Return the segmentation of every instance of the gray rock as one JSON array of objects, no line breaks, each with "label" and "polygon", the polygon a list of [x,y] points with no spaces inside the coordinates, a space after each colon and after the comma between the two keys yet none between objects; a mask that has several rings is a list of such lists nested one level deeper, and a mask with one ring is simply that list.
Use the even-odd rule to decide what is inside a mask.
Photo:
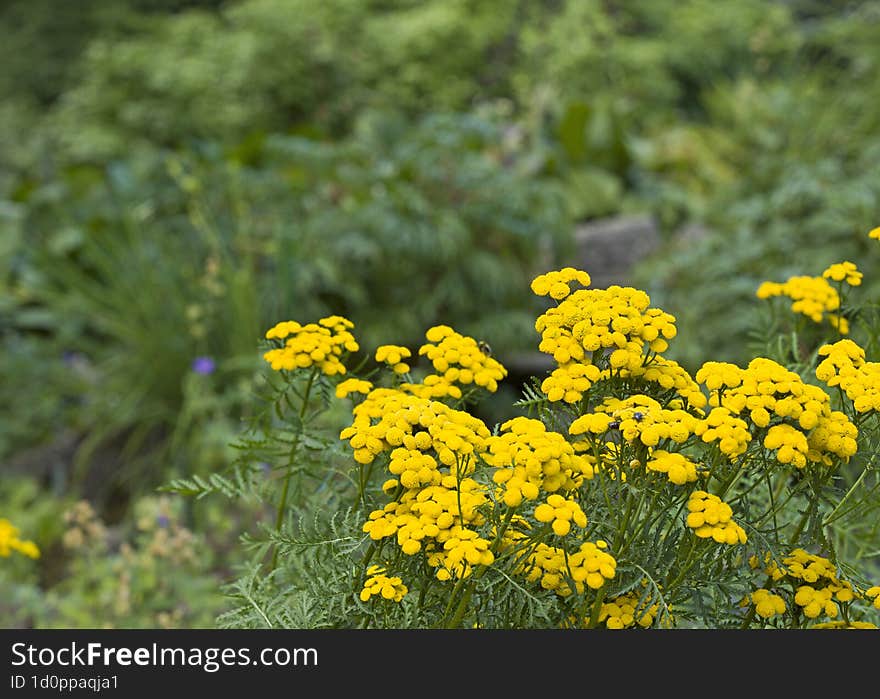
[{"label": "gray rock", "polygon": [[589,272],[593,288],[606,288],[612,285],[630,286],[631,274],[635,265],[658,249],[661,243],[659,228],[650,215],[622,215],[609,218],[590,221],[579,225],[575,231],[575,259],[572,265]]}]

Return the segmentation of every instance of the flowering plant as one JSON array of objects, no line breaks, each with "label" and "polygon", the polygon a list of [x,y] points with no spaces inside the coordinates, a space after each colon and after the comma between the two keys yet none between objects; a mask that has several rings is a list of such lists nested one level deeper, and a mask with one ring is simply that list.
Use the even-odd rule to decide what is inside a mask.
[{"label": "flowering plant", "polygon": [[[760,287],[758,297],[789,296],[812,321],[831,319],[836,341],[824,342],[795,368],[763,356],[745,365],[705,361],[693,375],[663,354],[676,336],[675,317],[652,305],[646,292],[628,287],[591,288],[589,273],[569,267],[536,276],[530,289],[549,303],[536,322],[540,351],[552,356],[555,368],[526,386],[510,418],[490,427],[479,415],[480,400],[495,392],[508,373],[486,344],[443,325],[431,327],[418,349],[386,345],[362,356],[352,321],[334,315],[309,324],[284,320],[268,331],[265,359],[273,368],[272,416],[261,423],[259,436],[244,442],[236,478],[190,483],[187,490],[246,492],[270,499],[276,515],[251,542],[256,562],[229,589],[243,604],[220,620],[228,626],[264,625],[451,628],[876,628],[880,606],[879,575],[861,546],[877,511],[879,371],[848,333],[856,314],[841,302],[842,285],[857,285],[862,274],[844,262],[808,283],[802,278]],[[820,279],[832,292],[815,295]],[[339,428],[338,440],[326,438],[327,431]],[[269,463],[270,479],[255,463]]]}]

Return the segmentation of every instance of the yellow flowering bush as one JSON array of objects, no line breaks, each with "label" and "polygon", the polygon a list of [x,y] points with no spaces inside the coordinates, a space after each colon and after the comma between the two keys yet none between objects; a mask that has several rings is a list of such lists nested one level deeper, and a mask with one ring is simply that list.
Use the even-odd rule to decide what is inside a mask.
[{"label": "yellow flowering bush", "polygon": [[[877,513],[880,367],[848,333],[857,317],[843,287],[859,287],[863,274],[851,262],[840,262],[816,277],[800,276],[759,286],[758,298],[789,297],[793,316],[831,322],[834,335],[795,358],[769,352],[742,366],[708,359],[693,373],[664,355],[677,334],[674,315],[653,306],[647,292],[622,285],[593,290],[588,272],[568,267],[536,276],[530,289],[550,304],[536,319],[537,349],[553,358],[553,367],[524,386],[513,415],[491,426],[478,408],[507,378],[507,370],[486,345],[443,324],[429,328],[420,348],[386,344],[363,354],[352,321],[334,315],[314,323],[281,322],[267,332],[266,361],[281,380],[275,418],[288,423],[276,455],[275,522],[262,553],[259,575],[272,582],[287,577],[308,586],[301,558],[309,545],[288,504],[290,488],[302,493],[303,461],[312,458],[321,492],[333,492],[336,514],[317,512],[333,521],[331,535],[320,541],[336,552],[325,564],[324,599],[339,611],[329,625],[507,628],[543,627],[633,629],[680,627],[873,628],[880,612],[879,573],[853,544],[864,532],[866,513]],[[333,446],[318,438],[329,405],[342,420]]]}]

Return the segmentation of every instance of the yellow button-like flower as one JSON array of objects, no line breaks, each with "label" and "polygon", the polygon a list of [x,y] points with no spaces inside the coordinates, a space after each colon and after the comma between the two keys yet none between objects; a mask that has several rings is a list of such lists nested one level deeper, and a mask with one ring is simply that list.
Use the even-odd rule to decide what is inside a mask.
[{"label": "yellow button-like flower", "polygon": [[276,341],[282,345],[264,353],[263,357],[271,366],[273,370],[294,371],[316,366],[326,375],[330,376],[347,373],[341,359],[345,353],[358,351],[359,345],[349,330],[354,326],[350,321],[340,316],[328,316],[315,323],[311,323],[304,326],[295,321],[285,321],[277,324],[265,333],[267,339]]},{"label": "yellow button-like flower", "polygon": [[368,570],[368,576],[361,591],[359,596],[362,601],[367,602],[373,597],[380,597],[385,600],[397,602],[401,601],[408,591],[407,587],[402,582],[401,578],[396,576],[390,577],[386,575],[383,567],[373,565]]},{"label": "yellow button-like flower", "polygon": [[863,276],[854,263],[847,261],[833,264],[823,271],[823,277],[830,279],[837,282],[843,282],[851,286],[857,286],[861,284]]},{"label": "yellow button-like flower", "polygon": [[722,501],[717,496],[698,489],[692,493],[687,504],[689,512],[686,519],[687,526],[693,529],[695,534],[701,538],[711,538],[718,543],[733,545],[746,543],[747,538],[744,529],[732,519],[732,510],[728,504]]},{"label": "yellow button-like flower", "polygon": [[765,589],[759,589],[751,594],[751,600],[755,607],[756,613],[762,618],[767,619],[784,614],[786,610],[786,605],[784,599],[780,596]]},{"label": "yellow button-like flower", "polygon": [[555,535],[564,536],[569,533],[572,523],[582,528],[586,527],[588,519],[577,502],[569,500],[558,494],[551,494],[545,502],[536,507],[534,515],[539,522],[550,523]]},{"label": "yellow button-like flower", "polygon": [[411,350],[405,346],[391,345],[382,345],[377,348],[375,354],[375,360],[381,363],[385,363],[389,365],[396,374],[403,374],[409,372],[410,366],[403,360],[412,356]]}]

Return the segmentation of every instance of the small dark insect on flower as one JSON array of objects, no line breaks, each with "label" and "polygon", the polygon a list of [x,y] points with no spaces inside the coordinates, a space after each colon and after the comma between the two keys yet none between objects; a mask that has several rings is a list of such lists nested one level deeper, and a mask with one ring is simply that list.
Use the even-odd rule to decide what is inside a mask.
[{"label": "small dark insect on flower", "polygon": [[609,429],[615,429],[613,430],[619,429],[620,423],[616,420],[609,423]]},{"label": "small dark insect on flower", "polygon": [[633,413],[633,418],[637,421],[641,421],[644,417],[643,413],[638,411],[637,411]]},{"label": "small dark insect on flower", "polygon": [[490,345],[486,342],[482,340],[477,342],[478,347],[483,354],[487,356],[492,356],[492,349]]}]

